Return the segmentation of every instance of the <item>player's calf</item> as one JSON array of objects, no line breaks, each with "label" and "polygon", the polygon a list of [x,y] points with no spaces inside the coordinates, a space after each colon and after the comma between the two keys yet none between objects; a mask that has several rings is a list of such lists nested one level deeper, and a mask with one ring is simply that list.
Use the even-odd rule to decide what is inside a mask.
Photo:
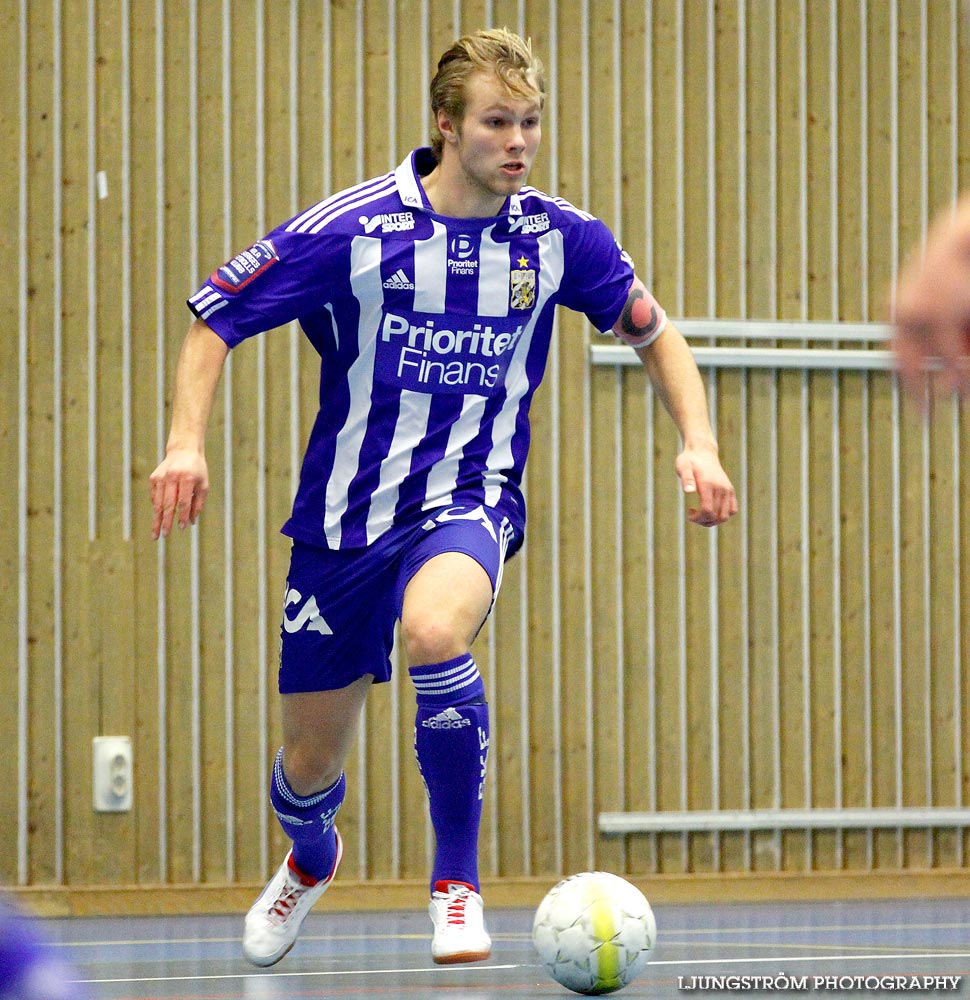
[{"label": "player's calf", "polygon": [[330,787],[310,796],[298,796],[290,786],[283,769],[283,752],[281,748],[274,763],[270,798],[280,824],[293,842],[293,848],[246,916],[243,944],[243,951],[248,960],[258,966],[270,966],[283,958],[294,944],[303,921],[310,909],[331,884],[342,856],[342,841],[333,823],[345,795],[346,782],[343,773]]},{"label": "player's calf", "polygon": [[429,911],[434,925],[432,956],[437,964],[480,961],[490,956],[491,942],[484,923],[482,898],[478,891],[478,841],[489,741],[488,709],[482,680],[473,658],[466,654],[447,661],[413,668],[409,671],[417,693],[417,711],[415,729],[415,754],[427,788],[436,844]]}]

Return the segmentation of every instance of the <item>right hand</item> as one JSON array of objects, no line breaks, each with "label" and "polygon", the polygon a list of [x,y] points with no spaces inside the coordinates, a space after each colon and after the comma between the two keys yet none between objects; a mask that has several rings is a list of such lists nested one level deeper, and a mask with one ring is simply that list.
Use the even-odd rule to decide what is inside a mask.
[{"label": "right hand", "polygon": [[903,272],[896,291],[896,311],[893,344],[901,376],[908,388],[919,390],[927,361],[933,359],[941,367],[946,385],[970,398],[970,194],[963,197],[954,210],[940,215],[929,232],[925,246]]},{"label": "right hand", "polygon": [[209,491],[209,482],[207,464],[204,454],[193,449],[171,449],[150,477],[151,500],[154,510],[152,537],[156,540],[160,537],[167,537],[176,521],[181,529],[197,522]]}]

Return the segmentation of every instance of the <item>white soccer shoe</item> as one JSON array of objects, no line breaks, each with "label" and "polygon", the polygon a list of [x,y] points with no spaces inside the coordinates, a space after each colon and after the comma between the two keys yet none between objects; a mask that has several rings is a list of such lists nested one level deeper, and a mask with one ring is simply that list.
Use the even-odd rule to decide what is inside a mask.
[{"label": "white soccer shoe", "polygon": [[444,880],[437,882],[429,906],[429,911],[434,927],[432,946],[432,959],[437,964],[452,964],[482,961],[491,956],[491,939],[485,928],[482,896],[466,883]]},{"label": "white soccer shoe", "polygon": [[249,962],[260,967],[268,967],[280,961],[293,947],[303,921],[310,909],[331,884],[342,859],[343,847],[339,833],[335,829],[337,850],[333,869],[328,877],[308,884],[305,877],[291,865],[291,851],[277,872],[267,885],[246,916],[243,940],[243,954]]}]

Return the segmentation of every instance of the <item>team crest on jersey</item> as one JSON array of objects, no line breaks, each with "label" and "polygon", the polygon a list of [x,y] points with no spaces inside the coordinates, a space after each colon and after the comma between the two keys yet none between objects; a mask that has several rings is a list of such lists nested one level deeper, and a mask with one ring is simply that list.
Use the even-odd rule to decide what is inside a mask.
[{"label": "team crest on jersey", "polygon": [[236,293],[260,276],[280,259],[271,240],[260,240],[251,247],[234,257],[211,275],[210,282],[223,291],[231,293]]},{"label": "team crest on jersey", "polygon": [[511,291],[510,308],[523,310],[532,308],[535,301],[536,273],[534,269],[519,269],[510,271]]}]

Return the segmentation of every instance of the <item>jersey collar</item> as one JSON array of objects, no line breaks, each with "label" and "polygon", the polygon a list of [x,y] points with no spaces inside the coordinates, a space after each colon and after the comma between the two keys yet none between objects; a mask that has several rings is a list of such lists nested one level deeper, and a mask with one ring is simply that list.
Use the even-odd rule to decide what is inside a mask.
[{"label": "jersey collar", "polygon": [[[420,174],[428,173],[433,168],[435,161],[430,147],[422,147],[413,151],[395,170],[395,179],[399,194],[405,207],[426,212],[434,211],[419,179]],[[521,196],[517,193],[508,197],[499,215],[518,216],[522,214]]]}]

